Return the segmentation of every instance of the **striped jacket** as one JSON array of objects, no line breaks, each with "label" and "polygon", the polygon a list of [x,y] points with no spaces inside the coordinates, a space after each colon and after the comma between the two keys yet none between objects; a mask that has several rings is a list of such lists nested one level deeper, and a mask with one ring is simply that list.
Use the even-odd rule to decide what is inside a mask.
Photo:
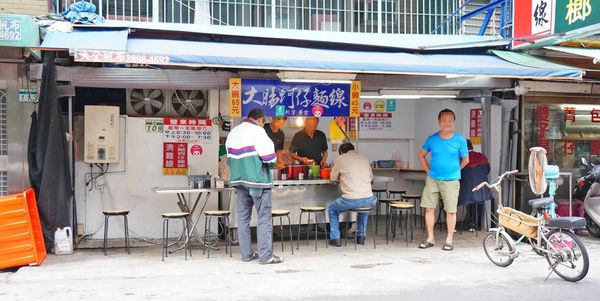
[{"label": "striped jacket", "polygon": [[269,164],[274,164],[277,160],[273,142],[268,136],[263,128],[257,125],[251,120],[246,120],[232,130],[226,140],[227,154],[231,171],[231,186],[243,186],[251,188],[271,188],[273,184],[269,169]]}]

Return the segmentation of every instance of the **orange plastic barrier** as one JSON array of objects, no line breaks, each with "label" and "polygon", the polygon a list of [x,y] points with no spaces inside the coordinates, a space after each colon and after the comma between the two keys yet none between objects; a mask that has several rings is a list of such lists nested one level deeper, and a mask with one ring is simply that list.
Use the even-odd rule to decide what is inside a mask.
[{"label": "orange plastic barrier", "polygon": [[0,269],[29,265],[40,265],[45,259],[47,255],[38,212],[36,202],[35,194],[32,188],[22,193],[0,197]]}]

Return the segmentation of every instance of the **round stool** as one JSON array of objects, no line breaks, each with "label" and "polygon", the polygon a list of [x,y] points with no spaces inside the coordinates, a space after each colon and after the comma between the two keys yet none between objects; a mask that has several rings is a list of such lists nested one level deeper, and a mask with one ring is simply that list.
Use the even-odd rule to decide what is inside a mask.
[{"label": "round stool", "polygon": [[[378,200],[381,198],[381,199],[389,197],[387,189],[372,189],[372,191],[374,195]],[[375,232],[378,233],[378,226],[379,222],[378,222],[380,210],[380,203],[378,202],[376,205],[376,215]]]},{"label": "round stool", "polygon": [[386,220],[386,236],[388,235],[389,229],[389,222],[390,208],[390,204],[396,202],[400,202],[401,200],[402,199],[398,198],[387,197],[385,198],[378,199],[378,203],[377,206],[379,206],[381,204],[385,204],[386,208],[386,214],[385,212],[386,217],[385,222]]},{"label": "round stool", "polygon": [[317,216],[322,214],[323,219],[323,223],[325,226],[325,243],[326,249],[328,246],[328,239],[326,219],[325,210],[327,209],[324,207],[300,207],[301,211],[299,219],[298,238],[297,245],[297,249],[299,249],[299,245],[302,225],[302,217],[304,213],[308,213],[307,226],[307,237],[306,242],[308,246],[310,231],[310,224],[311,226],[310,217],[313,213],[315,220],[315,251],[317,251],[318,237],[318,227]]},{"label": "round stool", "polygon": [[169,220],[174,219],[180,219],[184,226],[184,230],[185,240],[183,248],[185,256],[185,260],[187,260],[187,254],[186,247],[189,251],[191,257],[192,256],[191,251],[189,240],[189,231],[187,218],[189,217],[189,212],[178,212],[176,213],[165,213],[161,214],[163,221],[163,244],[162,261],[164,261],[164,257],[168,257],[168,234]]},{"label": "round stool", "polygon": [[[412,202],[415,207],[414,207],[413,211],[415,216],[414,223],[415,227],[417,225],[416,216],[417,210],[417,206],[419,206],[420,206],[421,200],[422,195],[403,194],[402,197],[402,201],[405,202]],[[421,214],[421,218],[420,220],[421,226],[424,230],[424,218],[423,209],[424,208],[420,207],[419,208]]]},{"label": "round stool", "polygon": [[280,234],[281,238],[282,252],[284,251],[284,247],[283,228],[283,217],[287,217],[290,239],[291,251],[292,255],[294,254],[293,249],[293,241],[292,226],[290,216],[290,211],[288,210],[272,210],[272,219],[273,219],[278,217],[280,222]]},{"label": "round stool", "polygon": [[[352,213],[363,214],[367,214],[367,218],[369,218],[368,216],[372,209],[371,207],[361,207],[359,208],[354,208],[347,211],[346,222],[346,227],[348,230],[348,225],[350,218],[350,214]],[[376,248],[375,230],[374,219],[371,218],[373,237],[374,250]],[[358,231],[354,236],[355,250],[357,249]],[[347,246],[347,236],[346,234],[345,241],[345,246]],[[357,231],[358,229],[358,215],[357,217]],[[365,235],[366,237],[366,232]]]},{"label": "round stool", "polygon": [[207,253],[207,258],[210,258],[210,252],[211,248],[208,244],[209,236],[211,232],[211,222],[213,218],[217,218],[217,224],[222,220],[224,224],[225,230],[225,254],[229,253],[230,257],[232,257],[231,246],[230,225],[230,221],[229,219],[231,212],[227,210],[216,210],[212,211],[204,211],[205,219],[205,231],[203,240],[204,240],[205,245],[203,249],[203,254]]},{"label": "round stool", "polygon": [[104,255],[107,255],[107,242],[108,232],[109,218],[112,216],[123,216],[124,222],[124,230],[125,242],[126,252],[130,255],[129,241],[128,222],[128,218],[129,210],[115,210],[111,211],[103,211],[105,219],[104,232],[104,236],[103,245]]},{"label": "round stool", "polygon": [[405,236],[406,244],[408,247],[408,232],[410,227],[410,234],[411,238],[410,239],[412,243],[413,237],[413,229],[412,224],[410,221],[410,213],[415,207],[414,203],[406,202],[398,202],[390,204],[391,213],[392,233],[393,231],[392,241],[393,243],[396,233],[396,216],[399,214],[401,233],[402,236],[402,224],[403,214],[406,213],[405,228]]}]

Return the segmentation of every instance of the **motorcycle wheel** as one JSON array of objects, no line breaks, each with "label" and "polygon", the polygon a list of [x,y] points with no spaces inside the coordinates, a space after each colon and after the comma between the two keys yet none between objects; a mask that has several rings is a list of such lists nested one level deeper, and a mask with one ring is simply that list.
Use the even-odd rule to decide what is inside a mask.
[{"label": "motorcycle wheel", "polygon": [[594,222],[592,218],[587,214],[585,214],[586,223],[586,227],[589,234],[594,237],[596,238],[600,238],[600,225]]}]

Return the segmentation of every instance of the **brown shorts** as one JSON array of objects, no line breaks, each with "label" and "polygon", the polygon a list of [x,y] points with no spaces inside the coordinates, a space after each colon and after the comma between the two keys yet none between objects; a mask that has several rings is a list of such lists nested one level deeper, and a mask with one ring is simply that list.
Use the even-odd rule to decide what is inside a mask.
[{"label": "brown shorts", "polygon": [[421,207],[426,208],[437,208],[441,197],[443,202],[445,211],[451,213],[457,212],[458,199],[460,188],[460,180],[450,181],[444,181],[436,180],[428,176],[426,179],[426,184],[422,194]]}]

